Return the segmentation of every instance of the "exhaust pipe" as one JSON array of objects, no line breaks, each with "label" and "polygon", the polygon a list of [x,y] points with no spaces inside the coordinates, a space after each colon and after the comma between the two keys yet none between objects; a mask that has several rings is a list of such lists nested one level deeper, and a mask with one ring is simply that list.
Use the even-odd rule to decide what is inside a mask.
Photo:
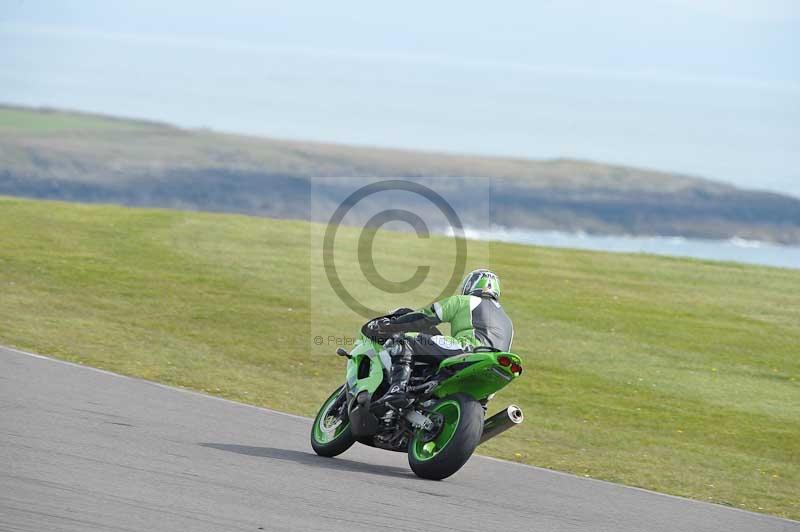
[{"label": "exhaust pipe", "polygon": [[485,420],[483,429],[483,433],[479,443],[479,445],[513,427],[521,423],[524,418],[522,410],[517,405],[510,405],[510,406]]}]

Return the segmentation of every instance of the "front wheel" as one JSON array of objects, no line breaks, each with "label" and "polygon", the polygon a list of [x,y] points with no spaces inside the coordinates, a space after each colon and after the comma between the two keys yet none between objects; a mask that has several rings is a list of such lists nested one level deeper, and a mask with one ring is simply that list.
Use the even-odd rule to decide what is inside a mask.
[{"label": "front wheel", "polygon": [[408,454],[409,464],[414,473],[423,478],[435,480],[440,480],[450,476],[459,470],[469,459],[479,443],[482,434],[484,413],[481,404],[465,394],[457,393],[438,402],[429,410],[429,415],[436,425],[432,431],[417,430],[409,443]]},{"label": "front wheel", "polygon": [[353,445],[355,439],[351,432],[350,424],[347,414],[347,406],[345,386],[339,388],[324,402],[315,419],[311,431],[311,446],[319,456],[332,457],[343,453]]}]

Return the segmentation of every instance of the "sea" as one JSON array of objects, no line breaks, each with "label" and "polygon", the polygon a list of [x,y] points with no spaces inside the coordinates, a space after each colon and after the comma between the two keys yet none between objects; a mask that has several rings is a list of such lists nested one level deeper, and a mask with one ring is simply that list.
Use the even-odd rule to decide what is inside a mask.
[{"label": "sea", "polygon": [[498,226],[487,229],[465,228],[465,233],[468,238],[488,241],[495,241],[562,248],[594,250],[621,253],[635,253],[752,264],[795,269],[800,269],[800,246],[786,246],[766,242],[736,238],[718,240],[655,236],[613,236],[555,231],[537,231],[513,229]]}]

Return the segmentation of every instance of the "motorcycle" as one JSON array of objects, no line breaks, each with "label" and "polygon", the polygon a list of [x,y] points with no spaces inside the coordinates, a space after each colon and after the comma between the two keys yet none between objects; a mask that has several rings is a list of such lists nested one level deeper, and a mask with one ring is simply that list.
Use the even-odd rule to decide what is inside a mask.
[{"label": "motorcycle", "polygon": [[389,375],[392,365],[391,355],[407,348],[404,337],[400,336],[389,342],[365,334],[363,328],[351,351],[337,348],[337,354],[346,358],[346,382],[333,392],[318,411],[311,430],[311,446],[319,456],[332,457],[343,453],[356,442],[385,450],[407,453],[410,467],[415,474],[426,479],[441,480],[457,472],[469,459],[478,445],[523,422],[523,413],[519,407],[512,405],[485,420],[486,405],[496,392],[522,375],[522,361],[518,355],[484,347],[445,359],[436,364],[414,360],[411,378],[407,388],[410,404],[403,408],[395,408],[381,401],[389,386]]}]

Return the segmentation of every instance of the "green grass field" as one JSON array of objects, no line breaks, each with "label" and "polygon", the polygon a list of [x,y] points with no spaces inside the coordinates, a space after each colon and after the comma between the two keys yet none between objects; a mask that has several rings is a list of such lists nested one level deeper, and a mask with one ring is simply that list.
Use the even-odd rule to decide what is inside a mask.
[{"label": "green grass field", "polygon": [[[504,278],[505,304],[516,325],[515,349],[525,360],[524,377],[497,395],[491,411],[514,401],[524,407],[526,423],[478,449],[483,454],[795,519],[800,513],[800,271],[654,257],[562,250],[503,244],[476,244],[468,266],[488,263]],[[354,334],[362,319],[347,312],[315,272],[319,225],[238,216],[67,204],[0,198],[0,343],[145,378],[298,414],[312,415],[323,398],[342,380],[344,364],[330,346],[313,346],[312,335]],[[412,265],[428,262],[429,245],[447,248],[446,238],[423,241],[409,235],[382,232],[376,241],[378,269],[388,277],[402,278]],[[384,294],[377,303],[387,307],[428,303],[416,292],[408,302]],[[337,253],[352,251],[358,232],[342,228]],[[353,260],[339,267],[348,283],[359,277]]]}]

